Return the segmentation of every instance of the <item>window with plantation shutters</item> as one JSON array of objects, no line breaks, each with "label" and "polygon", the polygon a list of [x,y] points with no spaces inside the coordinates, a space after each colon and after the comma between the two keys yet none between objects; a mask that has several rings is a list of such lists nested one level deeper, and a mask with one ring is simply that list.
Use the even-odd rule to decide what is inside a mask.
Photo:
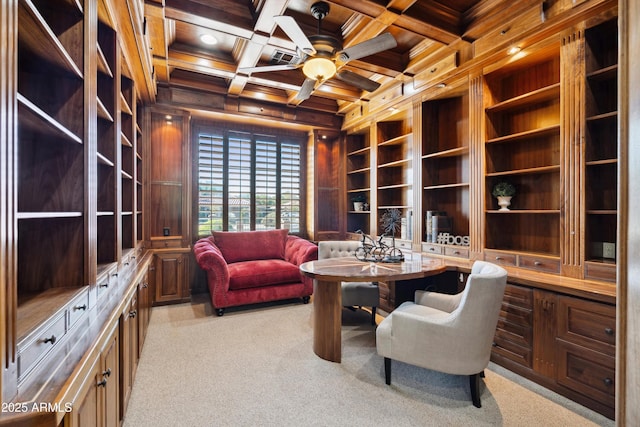
[{"label": "window with plantation shutters", "polygon": [[303,195],[302,191],[304,175],[302,150],[305,139],[300,136],[277,135],[209,127],[201,127],[196,132],[198,166],[197,187],[198,236],[208,235],[211,231],[241,231],[279,229],[286,228],[293,234],[300,233],[302,226]]}]

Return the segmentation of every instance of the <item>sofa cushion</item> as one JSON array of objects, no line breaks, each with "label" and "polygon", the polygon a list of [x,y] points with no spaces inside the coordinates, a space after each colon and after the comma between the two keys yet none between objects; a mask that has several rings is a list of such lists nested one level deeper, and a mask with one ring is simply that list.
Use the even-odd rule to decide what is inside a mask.
[{"label": "sofa cushion", "polygon": [[273,259],[284,259],[285,244],[288,234],[288,229],[281,229],[277,230],[258,231],[238,232],[230,232],[212,231],[212,235],[215,243],[222,253],[227,263],[231,263],[250,260]]},{"label": "sofa cushion", "polygon": [[246,289],[278,284],[301,282],[301,274],[298,267],[290,263],[283,260],[273,259],[267,260],[260,260],[236,262],[228,265],[229,275],[229,289],[232,290]]}]

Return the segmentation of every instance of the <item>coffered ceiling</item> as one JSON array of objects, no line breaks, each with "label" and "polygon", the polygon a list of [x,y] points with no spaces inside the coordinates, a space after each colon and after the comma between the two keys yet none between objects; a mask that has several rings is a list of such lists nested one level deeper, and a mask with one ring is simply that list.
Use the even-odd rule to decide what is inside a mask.
[{"label": "coffered ceiling", "polygon": [[[318,20],[310,13],[314,0],[146,0],[145,10],[150,46],[152,50],[154,72],[158,87],[197,89],[231,98],[248,98],[325,112],[341,113],[350,103],[368,99],[374,94],[360,89],[338,78],[332,78],[317,86],[305,101],[296,97],[306,79],[301,68],[268,72],[247,72],[245,68],[281,64],[300,64],[306,57],[273,17],[281,14],[292,17],[307,37],[318,34]],[[447,49],[463,50],[477,38],[479,17],[489,23],[497,20],[508,4],[529,4],[534,1],[486,0],[328,0],[330,11],[321,21],[321,33],[335,37],[345,49],[388,32],[395,40],[398,46],[338,65],[339,70],[351,72],[380,84],[383,88],[395,81],[408,82],[433,57]],[[204,35],[213,37],[215,44],[206,44],[201,40]]]}]

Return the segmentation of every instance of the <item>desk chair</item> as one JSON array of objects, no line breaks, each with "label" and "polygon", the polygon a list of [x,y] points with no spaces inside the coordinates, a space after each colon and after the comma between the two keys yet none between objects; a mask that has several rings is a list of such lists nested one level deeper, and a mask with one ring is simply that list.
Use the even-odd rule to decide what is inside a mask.
[{"label": "desk chair", "polygon": [[[363,307],[361,306],[371,307],[371,324],[375,325],[376,308],[379,303],[379,291],[377,283],[367,282],[342,282],[342,305],[348,307],[356,306]],[[320,241],[318,244],[318,260],[339,257],[355,257],[355,251],[360,246],[360,242],[356,241]]]}]

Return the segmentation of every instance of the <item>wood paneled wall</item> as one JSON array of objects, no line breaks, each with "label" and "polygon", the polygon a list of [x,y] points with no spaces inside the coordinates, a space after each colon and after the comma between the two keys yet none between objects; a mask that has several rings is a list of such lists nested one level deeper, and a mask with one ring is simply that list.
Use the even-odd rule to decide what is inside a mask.
[{"label": "wood paneled wall", "polygon": [[635,0],[619,0],[620,54],[620,82],[619,86],[620,100],[620,180],[620,211],[622,220],[619,228],[620,238],[619,257],[626,262],[620,263],[618,274],[618,289],[617,312],[618,325],[617,348],[617,376],[616,415],[617,425],[628,426],[640,425],[640,407],[637,403],[640,399],[640,365],[637,358],[640,353],[640,214],[640,197],[630,184],[640,182],[640,91],[640,23],[637,19],[640,15],[640,4]]}]

